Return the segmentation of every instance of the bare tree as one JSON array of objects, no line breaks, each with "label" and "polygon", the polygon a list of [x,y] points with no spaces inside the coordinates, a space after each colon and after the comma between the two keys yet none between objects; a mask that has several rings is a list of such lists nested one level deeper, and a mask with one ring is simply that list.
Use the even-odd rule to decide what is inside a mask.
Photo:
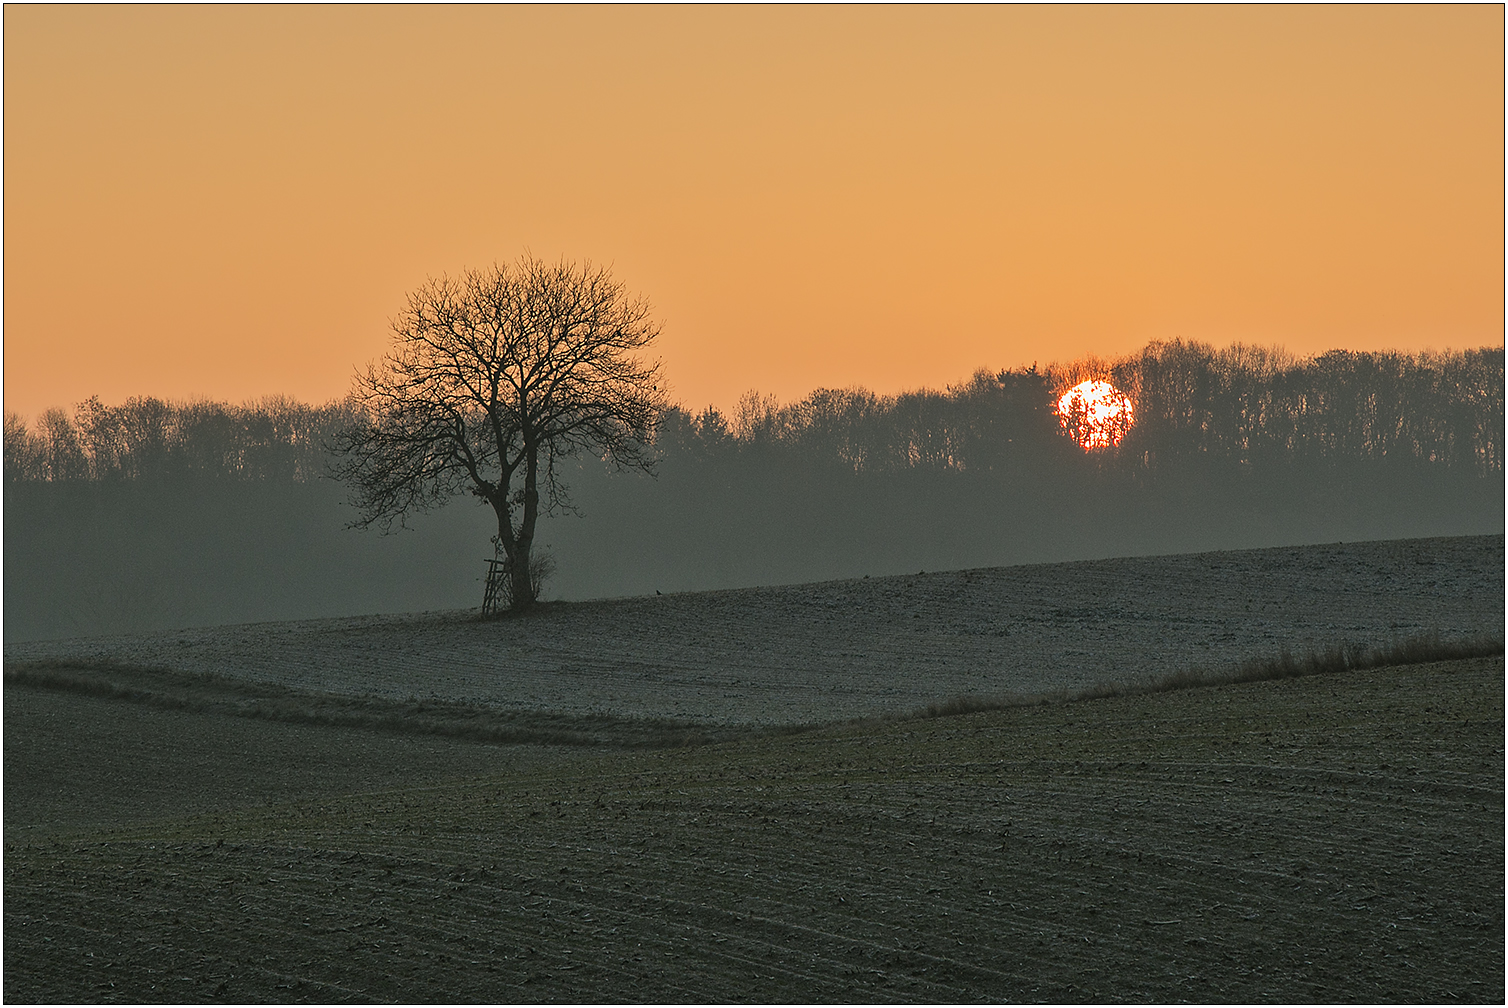
[{"label": "bare tree", "polygon": [[659,384],[659,364],[637,356],[659,333],[646,301],[630,296],[605,268],[563,261],[552,265],[526,255],[516,263],[431,280],[409,297],[407,308],[392,325],[396,345],[381,362],[358,376],[354,397],[363,408],[364,419],[337,441],[335,474],[351,486],[361,528],[375,524],[386,531],[410,513],[435,507],[464,491],[484,499],[495,511],[511,609],[528,608],[538,597],[534,543],[537,518],[566,501],[557,462],[582,450],[622,466],[651,468],[648,441],[666,400]]}]

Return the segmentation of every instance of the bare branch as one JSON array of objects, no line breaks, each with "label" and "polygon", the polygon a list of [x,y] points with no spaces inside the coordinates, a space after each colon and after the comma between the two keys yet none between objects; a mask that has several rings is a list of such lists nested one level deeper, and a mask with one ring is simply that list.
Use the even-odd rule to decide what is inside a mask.
[{"label": "bare branch", "polygon": [[360,525],[389,529],[408,515],[433,508],[466,490],[488,501],[497,513],[499,542],[515,579],[514,604],[532,602],[528,569],[544,479],[544,512],[569,507],[569,498],[558,478],[557,461],[584,451],[623,467],[651,468],[654,423],[666,405],[658,363],[638,356],[660,334],[647,301],[631,297],[606,269],[562,260],[554,265],[526,256],[514,264],[435,278],[410,295],[404,312],[393,322],[394,346],[381,362],[358,375],[354,397],[364,417],[337,445],[336,475],[351,486]]}]

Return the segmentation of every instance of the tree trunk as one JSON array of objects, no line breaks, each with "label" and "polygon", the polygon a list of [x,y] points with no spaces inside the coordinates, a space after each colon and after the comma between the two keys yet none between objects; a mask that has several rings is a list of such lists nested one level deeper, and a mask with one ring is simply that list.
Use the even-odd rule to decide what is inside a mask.
[{"label": "tree trunk", "polygon": [[525,462],[523,511],[519,528],[515,539],[511,565],[512,581],[512,610],[517,611],[527,610],[536,600],[536,585],[533,577],[532,560],[532,546],[538,514],[538,446],[525,434]]},{"label": "tree trunk", "polygon": [[491,500],[497,517],[499,530],[496,542],[502,546],[507,563],[505,569],[507,584],[500,587],[506,592],[510,611],[520,611],[534,604],[535,596],[532,562],[532,527],[515,533],[512,527],[511,516],[506,497],[498,496]]},{"label": "tree trunk", "polygon": [[526,446],[524,488],[521,519],[518,529],[514,530],[506,473],[502,486],[486,495],[494,508],[498,521],[498,542],[503,546],[507,560],[509,607],[514,612],[525,610],[535,603],[537,590],[532,561],[532,547],[539,508],[537,484],[538,467],[537,450]]},{"label": "tree trunk", "polygon": [[511,560],[510,567],[512,589],[511,594],[511,610],[521,611],[531,606],[535,602],[531,563],[531,548],[521,543],[516,546]]}]

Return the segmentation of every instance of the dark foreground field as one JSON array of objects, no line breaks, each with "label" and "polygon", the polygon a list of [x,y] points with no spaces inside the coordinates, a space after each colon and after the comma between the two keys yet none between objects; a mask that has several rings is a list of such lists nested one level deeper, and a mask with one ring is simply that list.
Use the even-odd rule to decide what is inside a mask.
[{"label": "dark foreground field", "polygon": [[1504,1000],[1504,664],[1498,657],[897,722],[858,724],[686,749],[497,746],[138,707],[115,701],[6,685],[4,998],[8,1001],[1464,1001]]}]

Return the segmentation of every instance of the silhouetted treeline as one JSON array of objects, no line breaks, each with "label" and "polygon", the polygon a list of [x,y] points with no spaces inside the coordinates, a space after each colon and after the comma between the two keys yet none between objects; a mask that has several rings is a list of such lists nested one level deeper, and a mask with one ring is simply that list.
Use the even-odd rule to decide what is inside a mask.
[{"label": "silhouetted treeline", "polygon": [[857,473],[894,472],[904,470],[996,470],[1015,467],[1034,467],[1074,457],[1078,450],[1062,436],[1052,406],[1052,376],[1034,369],[996,373],[978,372],[969,382],[941,391],[923,390],[882,397],[863,389],[819,389],[798,403],[784,405],[752,391],[743,398],[731,422],[712,408],[695,415],[672,409],[663,418],[657,437],[667,454],[682,452],[703,460],[737,453],[745,457],[798,457]]},{"label": "silhouetted treeline", "polygon": [[45,411],[32,427],[13,412],[4,417],[4,471],[7,482],[142,479],[199,475],[221,478],[304,482],[324,474],[327,444],[355,418],[351,407],[340,402],[314,407],[279,396],[240,406],[214,402],[170,403],[152,397],[136,397],[111,408],[94,396],[69,413],[58,408]]},{"label": "silhouetted treeline", "polygon": [[1487,474],[1503,472],[1504,410],[1504,352],[1502,348],[1418,354],[1334,351],[1299,361],[1273,350],[1236,344],[1220,351],[1194,342],[1153,343],[1136,356],[1115,363],[1109,373],[1137,406],[1137,419],[1122,446],[1121,455],[1150,466],[1190,457],[1213,456],[1250,464],[1287,458],[1347,461],[1416,461]]},{"label": "silhouetted treeline", "polygon": [[[1063,432],[1052,407],[1059,392],[1085,378],[1109,378],[1135,404],[1135,422],[1119,448],[1095,454],[1096,465],[1149,470],[1213,459],[1249,465],[1295,460],[1416,462],[1486,474],[1503,472],[1504,353],[1501,348],[1418,354],[1334,351],[1302,361],[1268,348],[1237,345],[1218,350],[1204,343],[1152,343],[1138,354],[1115,361],[1088,359],[1047,368],[976,374],[968,383],[882,397],[863,389],[819,390],[791,405],[750,392],[730,419],[710,408],[697,414],[674,408],[663,417],[658,436],[660,451],[699,459],[780,457],[836,466],[856,473],[908,470],[1029,471],[1075,464],[1082,454]],[[307,481],[325,472],[325,447],[354,417],[352,405],[338,402],[316,407],[277,397],[239,407],[213,402],[178,404],[137,397],[112,408],[92,398],[68,412],[50,409],[31,427],[13,413],[5,417],[5,474],[7,481],[111,480],[197,474],[236,479]]]},{"label": "silhouetted treeline", "polygon": [[1271,349],[1238,345],[1218,350],[1202,343],[1152,343],[1137,355],[1115,361],[1089,359],[1048,368],[976,374],[970,382],[939,392],[926,390],[881,398],[865,390],[819,390],[788,406],[751,392],[731,420],[710,409],[696,415],[672,410],[661,427],[664,447],[703,458],[780,452],[860,472],[910,469],[993,471],[1072,465],[1082,454],[1062,430],[1052,407],[1061,391],[1088,378],[1108,378],[1131,398],[1136,421],[1118,448],[1094,453],[1096,465],[1147,471],[1211,459],[1248,465],[1289,461],[1422,463],[1485,474],[1503,472],[1504,351],[1500,348],[1433,354],[1331,352],[1302,361]]}]

